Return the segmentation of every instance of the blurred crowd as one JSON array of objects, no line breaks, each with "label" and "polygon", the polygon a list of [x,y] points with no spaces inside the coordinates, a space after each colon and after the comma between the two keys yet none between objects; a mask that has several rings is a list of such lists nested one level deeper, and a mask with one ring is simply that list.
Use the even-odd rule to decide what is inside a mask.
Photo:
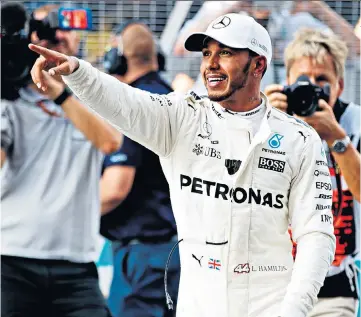
[{"label": "blurred crowd", "polygon": [[[176,314],[166,306],[169,292],[176,306],[180,268],[178,250],[169,261],[168,255],[177,241],[177,230],[171,204],[168,186],[157,155],[135,141],[124,136],[113,126],[82,105],[60,78],[47,77],[47,94],[29,81],[14,98],[2,98],[1,153],[2,280],[1,285],[2,316],[37,316],[46,311],[49,316],[114,316],[170,317]],[[310,316],[339,317],[358,314],[359,285],[357,275],[359,271],[359,176],[354,174],[360,149],[360,56],[361,24],[359,3],[353,21],[334,10],[340,2],[353,6],[352,1],[245,1],[198,1],[191,15],[185,7],[182,22],[172,15],[158,23],[154,23],[159,13],[155,12],[153,19],[145,18],[134,0],[123,3],[132,13],[124,19],[118,10],[118,18],[111,18],[110,27],[101,29],[101,21],[108,17],[94,14],[103,10],[99,4],[87,3],[93,10],[93,23],[98,23],[96,32],[57,29],[51,36],[36,28],[28,35],[32,43],[66,54],[82,57],[122,82],[136,88],[160,95],[176,92],[189,93],[191,97],[208,95],[202,76],[194,73],[199,66],[201,54],[185,50],[184,42],[191,33],[205,31],[210,23],[219,16],[234,13],[252,17],[267,29],[272,40],[273,61],[264,75],[261,88],[273,106],[292,115],[300,116],[317,131],[324,143],[334,192],[333,204],[335,233],[337,240],[336,258],[321,290],[319,304]],[[33,20],[45,21],[62,6],[83,8],[84,4],[24,1],[25,8]],[[311,100],[320,110],[310,114],[291,112],[297,88],[307,81]],[[346,163],[329,151],[331,135],[353,146],[354,152],[348,154],[349,159]],[[179,26],[167,46],[161,35],[169,22]],[[320,104],[313,94],[321,90],[326,101]],[[176,2],[169,1],[165,6],[176,8]],[[107,5],[117,8],[118,3],[110,1]],[[98,45],[99,33],[104,41]],[[164,286],[164,273],[168,281]]]}]

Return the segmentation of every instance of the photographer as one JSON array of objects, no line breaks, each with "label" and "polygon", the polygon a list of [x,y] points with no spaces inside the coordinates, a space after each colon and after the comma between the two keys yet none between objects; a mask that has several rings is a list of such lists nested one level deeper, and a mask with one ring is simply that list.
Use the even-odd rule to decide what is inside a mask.
[{"label": "photographer", "polygon": [[360,107],[352,103],[346,103],[338,99],[342,93],[344,84],[344,67],[348,51],[345,43],[333,35],[327,35],[319,31],[305,29],[296,34],[295,38],[288,46],[285,51],[285,61],[287,73],[287,84],[292,86],[271,85],[266,88],[265,92],[273,106],[301,118],[315,129],[323,141],[328,160],[333,189],[333,209],[335,233],[337,240],[336,254],[335,259],[322,288],[319,294],[319,300],[310,316],[354,316],[357,296],[354,272],[355,259],[358,255],[356,246],[357,228],[356,220],[359,216],[360,186]]},{"label": "photographer", "polygon": [[[99,228],[99,179],[103,154],[108,154],[116,150],[120,145],[120,135],[115,129],[80,103],[64,85],[44,72],[45,80],[48,88],[46,95],[33,84],[24,82],[24,86],[17,92],[20,97],[14,100],[1,100],[1,174],[2,178],[1,203],[2,210],[1,217],[1,313],[2,317],[19,316],[70,316],[74,317],[103,316],[111,316],[99,288],[97,272],[94,262],[96,255],[96,240]],[[47,19],[54,10],[60,10],[53,6],[46,6],[35,11],[30,22],[38,25],[49,34],[54,34],[54,38],[43,38],[39,29],[34,29],[29,36],[35,43],[70,54],[77,53],[78,43],[75,31],[50,28]],[[25,11],[20,5],[11,4],[1,8],[2,18],[10,13],[14,15],[8,19],[18,20],[18,16],[25,16]],[[5,35],[2,39],[2,50],[8,50],[10,58],[12,46],[6,47],[4,39],[11,36],[10,27],[2,25],[5,29]],[[11,61],[3,61],[16,64],[17,60]]]}]

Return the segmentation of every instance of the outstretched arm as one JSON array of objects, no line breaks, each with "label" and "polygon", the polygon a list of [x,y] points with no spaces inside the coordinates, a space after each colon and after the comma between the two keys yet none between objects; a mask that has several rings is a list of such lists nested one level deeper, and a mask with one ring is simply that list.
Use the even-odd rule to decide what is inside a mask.
[{"label": "outstretched arm", "polygon": [[82,132],[84,135],[94,146],[105,154],[109,154],[117,150],[120,146],[121,135],[118,131],[102,118],[79,102],[77,98],[66,90],[64,84],[55,79],[43,70],[43,78],[47,88],[47,95],[50,99],[55,100],[64,111],[66,116],[78,130]]},{"label": "outstretched arm", "polygon": [[99,114],[116,126],[127,136],[162,156],[166,156],[170,154],[176,142],[179,130],[185,117],[193,114],[180,98],[175,95],[164,96],[153,94],[133,88],[102,72],[93,67],[89,63],[34,45],[29,45],[31,49],[42,55],[33,66],[32,73],[33,81],[43,87],[42,70],[50,66],[49,75],[63,75],[63,79],[82,102],[93,109]]}]

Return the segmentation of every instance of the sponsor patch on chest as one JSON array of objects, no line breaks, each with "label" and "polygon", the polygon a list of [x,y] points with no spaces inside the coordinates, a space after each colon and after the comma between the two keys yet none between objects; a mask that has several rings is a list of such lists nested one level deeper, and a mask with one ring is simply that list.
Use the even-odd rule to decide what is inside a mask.
[{"label": "sponsor patch on chest", "polygon": [[262,157],[260,157],[259,160],[258,168],[260,168],[270,170],[277,172],[283,173],[284,171],[285,165],[285,161],[278,160]]}]

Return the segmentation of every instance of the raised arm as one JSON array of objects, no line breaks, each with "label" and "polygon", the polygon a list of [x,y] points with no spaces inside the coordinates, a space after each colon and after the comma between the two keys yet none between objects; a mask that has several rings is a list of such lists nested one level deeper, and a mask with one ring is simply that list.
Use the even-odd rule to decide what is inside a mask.
[{"label": "raised arm", "polygon": [[289,205],[290,219],[293,239],[297,244],[297,252],[292,274],[291,282],[288,286],[286,295],[284,299],[280,316],[305,317],[317,300],[317,296],[332,262],[334,257],[335,247],[335,241],[332,211],[332,187],[327,164],[321,141],[317,134],[313,131],[310,131],[311,135],[306,139],[308,139],[301,157],[301,163],[298,174],[293,180],[289,198]]},{"label": "raised arm", "polygon": [[354,32],[353,26],[349,24],[347,20],[346,20],[340,15],[327,5],[326,1],[300,1],[296,3],[295,12],[305,11],[310,13],[316,18],[324,23],[336,34],[346,42],[350,52],[351,57],[360,55],[360,40]]},{"label": "raised arm", "polygon": [[121,135],[117,130],[102,118],[82,104],[75,96],[68,92],[63,83],[55,79],[47,73],[43,73],[45,83],[47,87],[47,96],[61,106],[64,111],[66,116],[78,130],[82,132],[84,135],[94,146],[105,154],[109,154],[117,150],[120,146]]},{"label": "raised arm", "polygon": [[172,151],[184,118],[192,114],[183,103],[182,98],[172,95],[164,96],[153,94],[133,88],[102,72],[93,67],[87,62],[34,45],[29,45],[30,48],[41,55],[34,65],[32,71],[32,77],[34,82],[43,88],[42,70],[50,67],[49,75],[63,75],[63,79],[83,103],[93,109],[99,114],[113,124],[127,136],[150,149],[159,155],[166,156]]}]

